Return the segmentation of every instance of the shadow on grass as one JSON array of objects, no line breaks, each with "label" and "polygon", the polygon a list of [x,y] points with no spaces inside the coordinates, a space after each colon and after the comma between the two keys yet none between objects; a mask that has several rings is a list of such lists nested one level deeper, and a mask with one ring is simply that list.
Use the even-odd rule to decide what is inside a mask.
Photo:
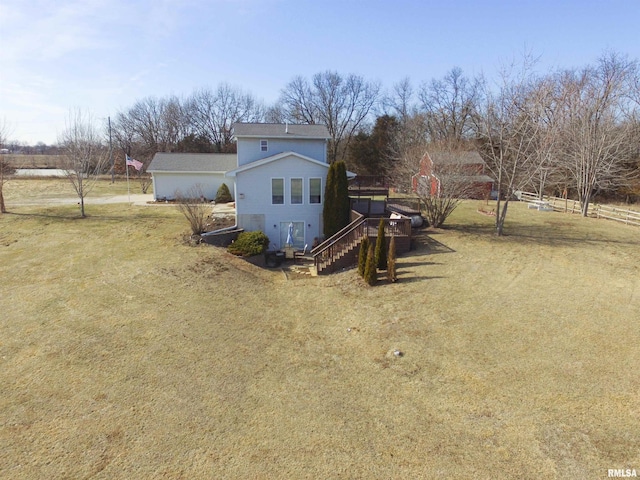
[{"label": "shadow on grass", "polygon": [[426,281],[431,280],[443,279],[447,277],[440,276],[419,276],[407,277],[403,276],[401,272],[397,274],[397,283],[413,283]]},{"label": "shadow on grass", "polygon": [[443,231],[453,231],[463,234],[482,237],[503,243],[514,242],[522,244],[575,247],[585,244],[599,244],[640,245],[640,238],[633,236],[623,240],[611,235],[604,220],[586,219],[579,221],[549,217],[544,222],[526,223],[519,221],[507,221],[504,228],[504,234],[500,236],[495,235],[495,225],[490,225],[477,223],[461,224],[451,224],[444,227]]},{"label": "shadow on grass", "polygon": [[[397,264],[403,268],[420,267],[427,266],[431,266],[442,265],[442,263],[432,262],[427,261],[423,262],[401,262],[399,260]],[[404,256],[400,258],[405,258]]]},{"label": "shadow on grass", "polygon": [[443,243],[435,239],[434,236],[437,236],[441,232],[430,230],[432,231],[421,231],[413,236],[412,241],[412,250],[402,255],[402,257],[406,257],[419,256],[427,254],[449,253],[453,253],[456,251]]}]

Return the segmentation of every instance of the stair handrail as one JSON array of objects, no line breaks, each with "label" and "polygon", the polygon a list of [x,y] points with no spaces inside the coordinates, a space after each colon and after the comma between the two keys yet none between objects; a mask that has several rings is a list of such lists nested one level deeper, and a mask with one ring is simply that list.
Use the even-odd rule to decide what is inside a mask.
[{"label": "stair handrail", "polygon": [[[336,246],[340,246],[341,241],[350,235],[354,231],[366,222],[366,218],[359,213],[352,210],[351,215],[356,218],[349,224],[314,248],[310,252],[313,257],[316,268],[319,268],[319,258],[328,250]],[[333,258],[329,258],[329,262],[333,261]]]},{"label": "stair handrail", "polygon": [[346,226],[340,230],[311,250],[311,255],[319,254],[331,245],[333,245],[341,237],[358,226],[358,223],[366,218],[361,214],[351,209],[351,215],[356,217]]}]

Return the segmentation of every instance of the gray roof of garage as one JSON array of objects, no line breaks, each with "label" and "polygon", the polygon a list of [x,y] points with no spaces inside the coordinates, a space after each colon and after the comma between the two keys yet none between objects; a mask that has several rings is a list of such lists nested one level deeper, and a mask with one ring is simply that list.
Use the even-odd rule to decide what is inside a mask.
[{"label": "gray roof of garage", "polygon": [[156,153],[151,163],[147,169],[150,172],[227,172],[237,167],[237,154],[201,153],[164,153],[160,152]]}]

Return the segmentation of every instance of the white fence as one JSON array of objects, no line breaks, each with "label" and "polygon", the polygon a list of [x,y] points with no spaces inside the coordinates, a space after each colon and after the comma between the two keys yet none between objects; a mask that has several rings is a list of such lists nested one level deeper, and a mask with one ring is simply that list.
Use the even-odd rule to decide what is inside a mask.
[{"label": "white fence", "polygon": [[[521,201],[527,202],[533,208],[544,209],[549,206],[554,211],[572,213],[581,213],[581,207],[579,201],[557,197],[543,196],[542,201],[537,194],[526,192],[519,192],[518,197]],[[640,211],[631,210],[609,205],[605,205],[590,203],[588,211],[588,216],[596,218],[603,218],[620,222],[631,225],[640,226]]]}]

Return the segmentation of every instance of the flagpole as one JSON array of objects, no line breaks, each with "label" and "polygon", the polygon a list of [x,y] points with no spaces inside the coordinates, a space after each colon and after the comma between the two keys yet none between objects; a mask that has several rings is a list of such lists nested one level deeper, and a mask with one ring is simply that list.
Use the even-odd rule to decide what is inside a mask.
[{"label": "flagpole", "polygon": [[129,205],[131,205],[130,196],[129,174],[128,171],[128,157],[125,153],[126,176],[127,178],[128,197],[128,201]]}]

